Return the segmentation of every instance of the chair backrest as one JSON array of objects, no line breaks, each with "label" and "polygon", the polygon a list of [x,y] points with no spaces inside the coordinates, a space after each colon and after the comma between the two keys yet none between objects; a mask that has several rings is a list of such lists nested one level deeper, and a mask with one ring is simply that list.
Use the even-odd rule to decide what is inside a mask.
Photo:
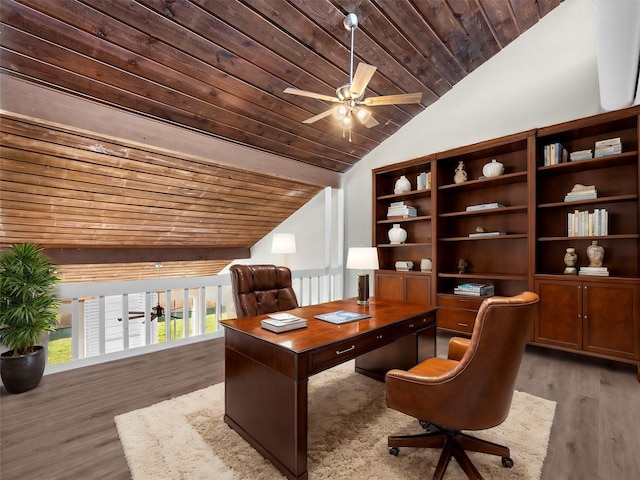
[{"label": "chair backrest", "polygon": [[515,385],[524,353],[528,335],[533,321],[535,304],[540,300],[535,293],[526,291],[512,297],[490,297],[483,301],[477,314],[469,346],[457,366],[446,375],[452,382],[455,378],[455,399],[453,405],[462,398],[467,405],[474,405],[478,408],[459,409],[456,413],[456,423],[463,424],[465,429],[474,430],[490,428],[499,424],[505,420],[509,413]]},{"label": "chair backrest", "polygon": [[296,296],[292,287],[291,272],[288,267],[271,265],[231,265],[230,271],[234,301],[236,312],[238,318],[287,310],[299,307]]}]

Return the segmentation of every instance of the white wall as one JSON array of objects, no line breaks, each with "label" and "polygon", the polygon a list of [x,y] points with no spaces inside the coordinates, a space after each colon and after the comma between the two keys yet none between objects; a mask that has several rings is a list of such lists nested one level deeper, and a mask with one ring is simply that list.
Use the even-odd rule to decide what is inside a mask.
[{"label": "white wall", "polygon": [[[587,0],[566,0],[544,18],[491,59],[461,81],[450,91],[359,162],[342,178],[345,195],[345,247],[371,245],[371,170],[377,167],[526,130],[600,113],[598,83],[592,9],[592,2]],[[345,296],[356,296],[356,272],[346,271]]]}]

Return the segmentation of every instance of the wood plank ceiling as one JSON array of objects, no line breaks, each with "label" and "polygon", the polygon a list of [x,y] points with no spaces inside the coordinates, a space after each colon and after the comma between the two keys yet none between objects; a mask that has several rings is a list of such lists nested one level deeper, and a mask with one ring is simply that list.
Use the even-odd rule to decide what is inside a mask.
[{"label": "wood plank ceiling", "polygon": [[[1,0],[0,72],[97,102],[335,172],[342,173],[552,10],[561,0],[154,0]],[[215,159],[193,159],[171,152],[160,152],[109,139],[67,131],[59,127],[4,117],[2,132],[2,245],[34,240],[49,248],[137,248],[138,256],[125,256],[125,261],[151,258],[143,253],[145,248],[191,249],[192,253],[176,260],[225,260],[233,248],[248,249],[324,187],[262,176],[259,181],[248,172],[215,165]],[[331,117],[307,125],[301,122],[329,108],[323,101],[282,93],[287,86],[334,96],[335,89],[348,82],[350,33],[341,23],[349,11],[358,14],[359,26],[355,33],[355,63],[364,62],[378,67],[365,96],[423,92],[421,105],[374,106],[373,113],[380,124],[370,129],[357,125],[349,141]],[[73,203],[69,191],[85,192],[82,205]],[[248,205],[260,197],[260,214]],[[115,155],[94,150],[98,144]],[[218,247],[218,258],[205,250]]]}]

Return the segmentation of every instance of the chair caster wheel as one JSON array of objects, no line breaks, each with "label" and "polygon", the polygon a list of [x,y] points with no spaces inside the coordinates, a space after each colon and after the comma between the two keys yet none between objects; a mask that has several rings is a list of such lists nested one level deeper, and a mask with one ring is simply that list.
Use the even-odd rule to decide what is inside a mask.
[{"label": "chair caster wheel", "polygon": [[512,468],[514,464],[514,463],[512,459],[508,457],[502,457],[502,463],[504,467],[508,468]]},{"label": "chair caster wheel", "polygon": [[390,448],[389,449],[389,454],[397,457],[399,454],[399,449],[396,447],[392,447]]}]

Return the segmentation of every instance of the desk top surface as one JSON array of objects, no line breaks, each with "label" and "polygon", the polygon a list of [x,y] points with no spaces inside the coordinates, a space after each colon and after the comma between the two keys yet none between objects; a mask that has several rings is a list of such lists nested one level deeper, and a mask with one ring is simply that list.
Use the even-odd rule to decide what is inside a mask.
[{"label": "desk top surface", "polygon": [[[427,314],[435,310],[421,305],[371,298],[371,305],[358,305],[355,299],[347,299],[296,308],[285,312],[308,320],[307,327],[278,333],[272,332],[261,327],[261,321],[269,317],[265,315],[226,320],[220,322],[225,327],[297,352],[301,352],[323,345],[344,340],[418,316]],[[316,319],[315,315],[333,312],[339,310],[368,314],[372,317],[341,324],[336,324]]]}]

